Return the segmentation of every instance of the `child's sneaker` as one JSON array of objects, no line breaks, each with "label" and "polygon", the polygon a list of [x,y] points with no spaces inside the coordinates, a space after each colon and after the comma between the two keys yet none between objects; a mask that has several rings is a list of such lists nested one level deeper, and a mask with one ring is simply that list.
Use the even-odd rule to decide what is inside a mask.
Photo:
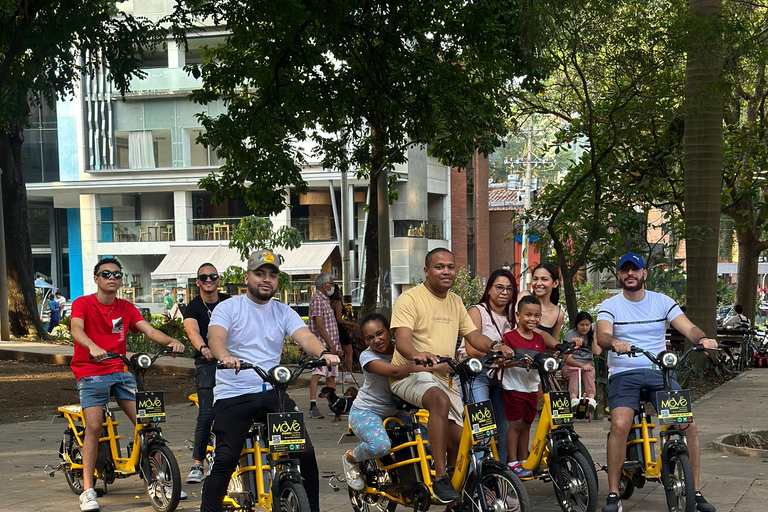
[{"label": "child's sneaker", "polygon": [[80,510],[84,512],[98,511],[100,507],[97,501],[97,495],[95,489],[90,488],[85,490],[81,493],[79,498],[80,504]]},{"label": "child's sneaker", "polygon": [[533,472],[522,467],[523,466],[519,463],[514,464],[510,463],[509,468],[518,478],[523,479],[528,479],[533,478]]},{"label": "child's sneaker", "polygon": [[596,408],[597,404],[596,399],[592,398],[588,398],[588,411],[591,415]]}]

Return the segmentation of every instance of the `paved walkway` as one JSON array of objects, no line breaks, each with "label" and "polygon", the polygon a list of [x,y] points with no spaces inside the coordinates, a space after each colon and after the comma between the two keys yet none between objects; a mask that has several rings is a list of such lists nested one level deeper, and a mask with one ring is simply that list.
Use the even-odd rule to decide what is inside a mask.
[{"label": "paved walkway", "polygon": [[[702,437],[702,490],[707,498],[721,512],[763,512],[768,509],[768,459],[726,455],[711,448],[711,442],[721,435],[738,432],[742,429],[768,430],[768,369],[751,369],[695,402],[694,411]],[[28,512],[37,511],[66,512],[79,510],[77,498],[69,489],[61,472],[51,479],[43,473],[44,465],[58,463],[57,453],[65,423],[60,419],[0,425],[0,511]],[[323,420],[308,420],[308,430],[316,447],[321,476],[321,508],[323,512],[351,512],[346,489],[336,493],[326,484],[328,477],[341,471],[340,459],[347,446],[336,444],[346,429],[344,422],[333,424],[329,415]],[[188,470],[191,452],[184,448],[184,440],[192,437],[197,409],[184,405],[173,405],[168,408],[169,421],[162,428],[176,454],[184,476]],[[109,495],[99,500],[103,511],[153,511],[146,499],[141,481],[137,476],[114,482],[109,489]],[[666,510],[663,491],[658,484],[648,484],[623,503],[624,510],[635,512],[656,512]],[[0,358],[8,358],[11,352],[27,360],[39,357],[58,357],[71,351],[71,347],[57,347],[32,343],[0,342]],[[602,419],[591,423],[578,422],[576,427],[597,463],[605,463],[605,441],[609,423]],[[544,512],[560,511],[553,496],[551,483],[529,482],[527,487],[534,510]],[[177,510],[198,511],[201,485],[184,485],[190,499],[182,502]],[[296,389],[290,393],[301,409],[308,411],[308,389]],[[601,508],[607,489],[605,474],[601,472],[599,478]],[[163,359],[162,363],[187,364],[182,361]],[[190,391],[195,387],[190,379]],[[122,426],[129,422],[123,417]]]}]

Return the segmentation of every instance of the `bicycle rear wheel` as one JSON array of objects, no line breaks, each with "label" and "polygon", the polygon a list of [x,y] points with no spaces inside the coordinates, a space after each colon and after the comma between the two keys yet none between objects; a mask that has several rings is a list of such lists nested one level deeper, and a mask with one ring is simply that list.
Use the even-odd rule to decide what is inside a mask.
[{"label": "bicycle rear wheel", "polygon": [[696,506],[695,501],[695,493],[693,473],[687,453],[678,453],[674,452],[668,454],[662,464],[661,472],[662,480],[665,490],[669,512],[694,512]]},{"label": "bicycle rear wheel", "polygon": [[[79,495],[84,491],[83,476],[83,469],[70,469],[65,471],[65,478],[69,487],[75,495]],[[81,448],[74,442],[69,451],[69,457],[72,463],[82,464]]]},{"label": "bicycle rear wheel", "polygon": [[165,444],[153,443],[148,447],[148,459],[150,474],[145,476],[145,489],[153,508],[159,512],[173,512],[177,507],[180,499],[182,483],[179,467],[173,452]]}]

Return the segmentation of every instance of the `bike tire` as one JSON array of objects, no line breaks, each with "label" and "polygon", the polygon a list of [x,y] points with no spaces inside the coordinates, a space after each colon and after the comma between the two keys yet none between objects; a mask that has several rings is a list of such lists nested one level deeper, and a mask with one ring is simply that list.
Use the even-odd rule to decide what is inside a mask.
[{"label": "bike tire", "polygon": [[619,497],[623,500],[629,499],[633,494],[635,489],[635,485],[633,480],[622,474],[619,487]]},{"label": "bike tire", "polygon": [[696,507],[695,498],[694,478],[688,455],[687,453],[668,452],[666,457],[662,462],[661,474],[666,496],[668,508],[670,512],[694,512]]},{"label": "bike tire", "polygon": [[[594,468],[580,450],[560,454],[557,460],[550,460],[549,466],[556,497],[561,508],[565,512],[595,512],[597,507],[598,489],[597,477]],[[555,474],[560,474],[564,483],[564,490],[557,489]]]},{"label": "bike tire", "polygon": [[179,467],[173,452],[166,445],[159,443],[152,443],[148,449],[148,465],[150,469],[150,474],[145,476],[145,490],[152,506],[157,512],[173,512],[178,506],[181,494],[182,482]]},{"label": "bike tire", "polygon": [[[280,484],[280,493],[279,500],[272,500],[275,504],[279,503],[281,512],[310,512],[310,507],[307,494],[303,486],[291,481],[282,481]],[[273,510],[275,508],[273,504]]]},{"label": "bike tire", "polygon": [[[70,469],[65,471],[65,478],[69,487],[75,495],[79,495],[84,491],[83,474],[82,469]],[[80,447],[74,442],[69,451],[69,457],[70,461],[78,464],[82,464],[82,457]]]},{"label": "bike tire", "polygon": [[[488,510],[496,512],[527,512],[531,511],[528,495],[524,485],[510,470],[488,465],[482,467],[482,483]],[[472,510],[482,510],[474,481],[474,475],[471,475],[466,484],[462,494],[464,503]]]}]

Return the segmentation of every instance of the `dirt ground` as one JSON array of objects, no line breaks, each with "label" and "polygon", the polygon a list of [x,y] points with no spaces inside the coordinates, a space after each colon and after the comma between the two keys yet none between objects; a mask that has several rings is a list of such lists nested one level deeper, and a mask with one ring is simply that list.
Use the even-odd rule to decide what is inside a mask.
[{"label": "dirt ground", "polygon": [[[50,418],[56,414],[58,406],[79,403],[74,376],[68,366],[16,361],[0,360],[0,423],[9,423]],[[147,389],[153,391],[164,391],[166,404],[188,403],[188,396],[195,392],[194,380],[187,375],[179,376],[173,375],[153,374],[151,370],[146,378]]]}]

